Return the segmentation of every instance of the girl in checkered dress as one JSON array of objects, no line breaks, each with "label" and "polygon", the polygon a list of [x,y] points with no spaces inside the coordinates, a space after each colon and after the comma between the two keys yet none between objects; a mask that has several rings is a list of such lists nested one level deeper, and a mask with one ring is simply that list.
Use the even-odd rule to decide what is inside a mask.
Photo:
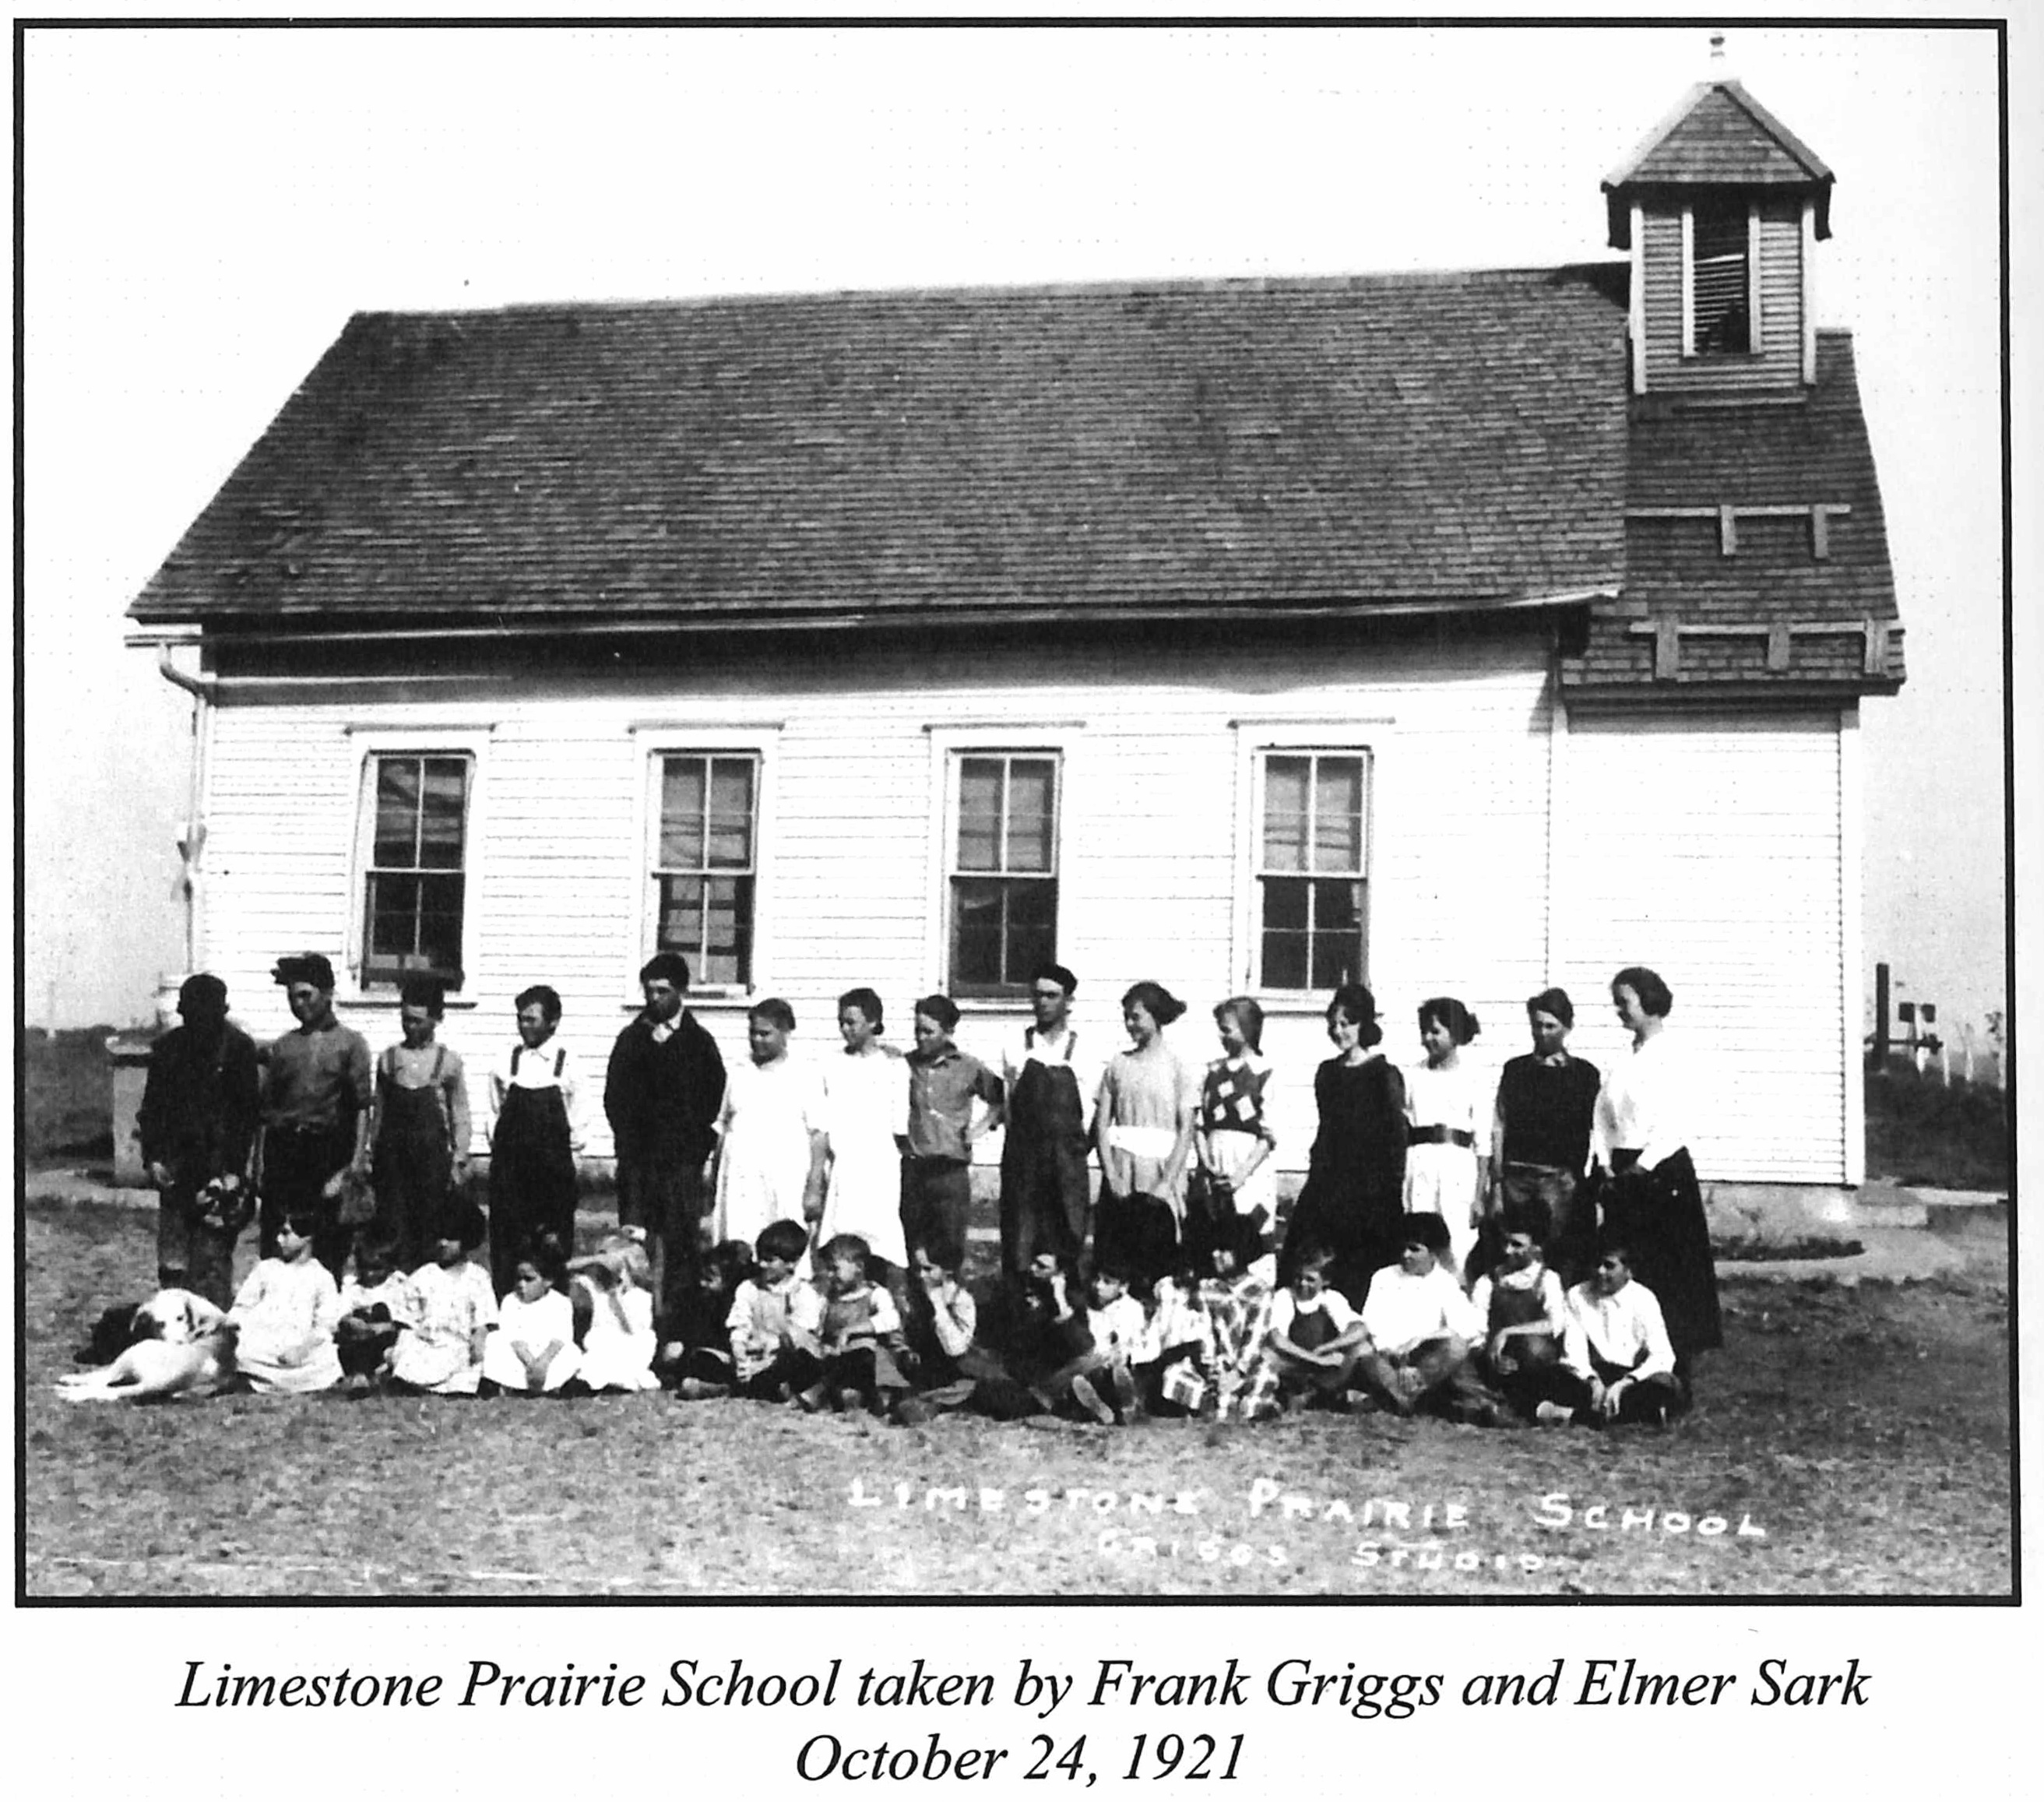
[{"label": "girl in checkered dress", "polygon": [[1197,1121],[1196,1151],[1209,1228],[1217,1230],[1235,1218],[1253,1218],[1260,1209],[1265,1223],[1274,1221],[1276,1210],[1274,1139],[1266,1114],[1265,1093],[1270,1069],[1259,1053],[1262,1016],[1259,1005],[1247,997],[1225,1000],[1212,1010],[1224,1052],[1205,1072]]}]

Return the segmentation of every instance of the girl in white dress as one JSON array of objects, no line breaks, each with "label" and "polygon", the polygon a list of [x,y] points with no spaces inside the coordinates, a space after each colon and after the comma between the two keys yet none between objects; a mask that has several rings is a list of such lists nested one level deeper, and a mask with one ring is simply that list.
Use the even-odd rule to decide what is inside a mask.
[{"label": "girl in white dress", "polygon": [[413,1273],[408,1285],[406,1307],[388,1364],[393,1382],[420,1391],[445,1395],[474,1395],[478,1392],[488,1335],[498,1318],[495,1293],[487,1270],[470,1261],[469,1254],[483,1242],[486,1230],[481,1208],[464,1197],[445,1197],[425,1224],[435,1253]]},{"label": "girl in white dress", "polygon": [[236,1330],[236,1366],[240,1382],[258,1393],[308,1393],[332,1388],[343,1376],[334,1337],[340,1315],[338,1290],[329,1271],[313,1258],[310,1220],[287,1219],[279,1228],[275,1256],[259,1262],[240,1289],[227,1319]]},{"label": "girl in white dress", "polygon": [[770,997],[749,1009],[748,1034],[752,1062],[732,1068],[716,1129],[719,1137],[712,1238],[719,1242],[736,1238],[753,1243],[768,1224],[785,1218],[808,1226],[821,1218],[827,1143],[823,1085],[813,1066],[791,1060],[787,1044],[796,1024],[793,1010],[785,1001]]},{"label": "girl in white dress", "polygon": [[1404,1197],[1406,1212],[1439,1214],[1447,1223],[1455,1271],[1466,1279],[1468,1259],[1477,1243],[1482,1197],[1488,1193],[1489,1131],[1494,1100],[1493,1088],[1462,1054],[1481,1029],[1474,1015],[1454,997],[1436,997],[1422,1003],[1417,1014],[1425,1059],[1406,1071],[1406,1111],[1408,1129]]},{"label": "girl in white dress", "polygon": [[828,1061],[823,1073],[828,1161],[828,1186],[818,1239],[824,1243],[842,1235],[854,1235],[865,1241],[874,1261],[889,1268],[873,1274],[893,1288],[909,1262],[901,1213],[902,1147],[908,1132],[909,1085],[906,1061],[878,1037],[884,1028],[882,1003],[873,989],[857,987],[840,997],[838,1020],[845,1055]]},{"label": "girl in white dress", "polygon": [[497,1328],[488,1335],[482,1364],[482,1380],[509,1395],[556,1394],[577,1374],[581,1355],[574,1342],[572,1307],[567,1295],[555,1285],[559,1262],[550,1251],[540,1251],[516,1262],[513,1289],[500,1302]]},{"label": "girl in white dress", "polygon": [[571,1308],[578,1314],[584,1300],[589,1310],[578,1375],[590,1390],[643,1391],[659,1386],[651,1368],[657,1347],[652,1306],[651,1264],[641,1239],[632,1236],[644,1229],[631,1228],[606,1238],[595,1254],[575,1264]]}]

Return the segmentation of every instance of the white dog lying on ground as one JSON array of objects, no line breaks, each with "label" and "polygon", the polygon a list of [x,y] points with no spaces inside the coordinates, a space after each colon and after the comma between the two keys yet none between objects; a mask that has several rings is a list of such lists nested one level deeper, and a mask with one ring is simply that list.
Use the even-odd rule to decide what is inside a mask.
[{"label": "white dog lying on ground", "polygon": [[56,1386],[63,1400],[72,1401],[114,1400],[215,1393],[232,1375],[234,1333],[224,1312],[206,1299],[186,1289],[163,1289],[136,1309],[133,1324],[137,1339],[110,1366],[60,1377]]}]

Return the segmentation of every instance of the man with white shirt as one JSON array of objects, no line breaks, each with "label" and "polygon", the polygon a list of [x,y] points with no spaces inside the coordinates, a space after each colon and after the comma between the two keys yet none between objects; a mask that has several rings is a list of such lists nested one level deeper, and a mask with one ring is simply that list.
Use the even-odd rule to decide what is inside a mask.
[{"label": "man with white shirt", "polygon": [[1542,1402],[1537,1413],[1543,1424],[1558,1424],[1569,1419],[1593,1425],[1642,1422],[1662,1425],[1685,1405],[1685,1397],[1675,1373],[1675,1355],[1658,1301],[1651,1291],[1631,1278],[1631,1249],[1621,1241],[1607,1236],[1594,1277],[1570,1290],[1563,1348],[1563,1367],[1581,1386],[1582,1402],[1572,1411],[1555,1402]]},{"label": "man with white shirt", "polygon": [[1484,1338],[1483,1321],[1453,1275],[1439,1262],[1450,1245],[1447,1223],[1439,1215],[1423,1212],[1407,1215],[1402,1223],[1400,1263],[1378,1270],[1372,1278],[1360,1316],[1370,1343],[1356,1366],[1357,1376],[1377,1399],[1397,1414],[1410,1416],[1424,1403],[1432,1403],[1458,1420],[1485,1424],[1507,1424],[1510,1412],[1485,1390],[1471,1362],[1471,1353]]},{"label": "man with white shirt", "polygon": [[1035,1022],[1004,1054],[1001,1120],[1005,1128],[1001,1162],[1001,1224],[1003,1271],[1012,1285],[1019,1284],[1039,1252],[1052,1253],[1066,1269],[1074,1266],[1087,1239],[1092,1203],[1088,1154],[1090,1116],[1107,1059],[1089,1045],[1082,1047],[1068,1016],[1077,978],[1062,965],[1047,963],[1036,969],[1030,985]]}]

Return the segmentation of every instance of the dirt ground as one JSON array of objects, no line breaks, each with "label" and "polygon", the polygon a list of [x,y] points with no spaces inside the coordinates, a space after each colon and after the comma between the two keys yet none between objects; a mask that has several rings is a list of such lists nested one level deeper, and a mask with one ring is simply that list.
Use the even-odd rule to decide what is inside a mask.
[{"label": "dirt ground", "polygon": [[101,1307],[152,1287],[152,1217],[144,1210],[33,1201],[26,1212],[25,1594],[29,1597],[683,1597],[759,1595],[1331,1596],[2008,1596],[2011,1577],[2006,1245],[1998,1216],[1969,1230],[1964,1276],[1900,1287],[1727,1284],[1727,1348],[1706,1364],[1698,1409],[1671,1430],[1486,1431],[1428,1421],[1308,1416],[1258,1427],[1158,1422],[1121,1429],[953,1420],[912,1430],[738,1403],[681,1404],[661,1395],[553,1402],[234,1398],[146,1407],[63,1404],[50,1388]]}]

